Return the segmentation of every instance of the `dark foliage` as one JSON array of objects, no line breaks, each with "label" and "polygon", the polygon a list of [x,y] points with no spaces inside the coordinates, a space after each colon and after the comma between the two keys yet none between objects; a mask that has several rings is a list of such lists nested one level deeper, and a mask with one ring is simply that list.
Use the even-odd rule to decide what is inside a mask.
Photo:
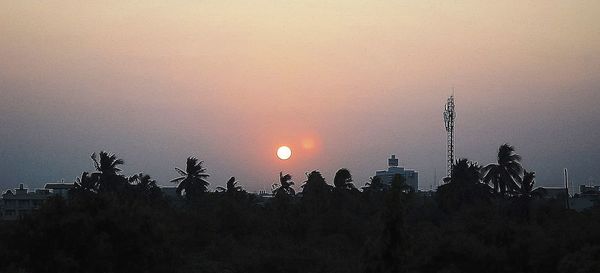
[{"label": "dark foliage", "polygon": [[452,169],[449,182],[439,187],[436,195],[438,203],[443,209],[449,212],[457,210],[465,206],[477,206],[489,204],[491,197],[492,189],[485,184],[481,183],[480,174],[480,166],[474,162],[470,162],[466,159],[459,159]]},{"label": "dark foliage", "polygon": [[334,185],[336,189],[343,190],[352,190],[356,188],[352,182],[353,181],[352,176],[349,170],[344,168],[342,168],[336,172],[334,179]]},{"label": "dark foliage", "polygon": [[371,193],[372,192],[380,192],[384,191],[389,188],[389,186],[383,183],[380,177],[376,176],[372,177],[371,177],[369,182],[367,182],[363,188],[363,192]]},{"label": "dark foliage", "polygon": [[282,175],[284,174],[280,171],[279,178],[279,184],[274,184],[272,193],[273,191],[274,196],[278,199],[291,197],[295,195],[295,190],[291,187],[295,184],[292,180],[292,176],[289,174]]},{"label": "dark foliage", "polygon": [[125,178],[116,167],[122,162],[106,153],[104,159],[101,152],[98,160],[94,160],[96,172],[82,174],[67,200],[58,197],[48,200],[40,209],[29,216],[14,222],[0,222],[0,272],[351,272],[598,272],[600,249],[600,208],[596,207],[580,213],[565,209],[561,200],[543,200],[531,195],[534,173],[525,171],[523,177],[518,177],[511,193],[500,194],[482,180],[479,165],[464,159],[458,160],[447,183],[432,196],[413,191],[401,176],[396,176],[389,185],[374,177],[361,192],[348,186],[350,174],[341,173],[333,179],[337,189],[329,185],[318,171],[310,172],[302,189],[302,197],[295,195],[290,175],[280,174],[279,184],[274,187],[274,198],[266,199],[245,192],[233,177],[217,192],[207,192],[207,176],[199,161],[193,158],[188,159],[186,171],[180,170],[183,198],[167,201],[150,176],[142,173]]}]

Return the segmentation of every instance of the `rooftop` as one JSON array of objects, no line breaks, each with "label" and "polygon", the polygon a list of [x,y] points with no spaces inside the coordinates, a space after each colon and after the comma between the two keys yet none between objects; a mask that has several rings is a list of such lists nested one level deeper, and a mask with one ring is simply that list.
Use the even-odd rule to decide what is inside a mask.
[{"label": "rooftop", "polygon": [[44,188],[47,189],[70,189],[74,188],[74,184],[72,183],[47,183]]}]

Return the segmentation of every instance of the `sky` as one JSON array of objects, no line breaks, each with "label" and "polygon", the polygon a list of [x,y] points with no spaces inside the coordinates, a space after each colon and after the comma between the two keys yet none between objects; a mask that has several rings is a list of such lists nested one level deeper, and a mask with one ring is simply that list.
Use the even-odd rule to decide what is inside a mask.
[{"label": "sky", "polygon": [[[24,1],[0,1],[0,189],[16,188],[20,182],[30,187],[41,187],[48,182],[70,180],[93,167],[89,154],[103,150],[114,152],[125,161],[124,175],[146,172],[164,186],[177,175],[173,167],[184,167],[188,155],[204,160],[212,187],[223,185],[233,175],[249,191],[270,190],[280,171],[292,174],[297,185],[302,185],[307,171],[320,170],[330,184],[337,168],[349,168],[360,187],[378,170],[387,168],[387,157],[395,153],[403,166],[419,171],[420,189],[427,190],[445,175],[446,137],[442,116],[445,101],[455,87],[456,107],[456,154],[484,165],[495,161],[499,145],[510,142],[522,156],[525,169],[536,171],[538,186],[561,186],[563,168],[568,168],[572,184],[600,183],[600,1],[360,1],[356,0],[252,1]],[[275,154],[279,145],[289,145],[294,153],[288,161],[278,160]]]}]

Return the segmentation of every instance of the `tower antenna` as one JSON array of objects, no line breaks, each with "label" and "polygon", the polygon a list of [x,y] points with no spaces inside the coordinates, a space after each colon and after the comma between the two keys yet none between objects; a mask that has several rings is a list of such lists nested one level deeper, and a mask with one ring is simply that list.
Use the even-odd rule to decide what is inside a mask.
[{"label": "tower antenna", "polygon": [[434,177],[433,184],[436,188],[436,190],[438,186],[439,187],[437,179],[437,170],[438,169],[434,168]]},{"label": "tower antenna", "polygon": [[452,89],[452,94],[447,100],[444,111],[444,115],[445,127],[447,134],[447,177],[451,176],[452,165],[454,164],[454,138],[455,116],[456,118],[454,99],[454,86]]},{"label": "tower antenna", "polygon": [[570,208],[569,199],[569,180],[568,171],[566,167],[564,170],[564,175],[565,193],[566,193],[565,200],[565,205],[566,209],[568,209]]}]

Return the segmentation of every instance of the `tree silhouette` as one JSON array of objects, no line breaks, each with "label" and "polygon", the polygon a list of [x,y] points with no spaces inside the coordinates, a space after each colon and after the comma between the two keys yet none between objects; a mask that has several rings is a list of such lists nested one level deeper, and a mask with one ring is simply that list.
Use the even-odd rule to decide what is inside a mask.
[{"label": "tree silhouette", "polygon": [[[294,198],[292,176],[280,172],[273,199],[245,193],[233,177],[218,189],[222,194],[197,194],[206,190],[208,176],[198,160],[191,158],[187,169],[177,171],[183,176],[176,180],[187,198],[200,197],[201,204],[164,198],[155,181],[145,172],[126,177],[119,170],[120,160],[107,153],[95,155],[93,173],[84,172],[77,179],[68,199],[51,194],[33,210],[24,215],[21,204],[5,202],[17,197],[12,190],[3,195],[4,212],[17,205],[18,221],[4,221],[5,213],[0,222],[0,272],[296,272],[577,272],[597,272],[600,248],[600,214],[599,203],[582,211],[566,209],[560,200],[538,199],[535,206],[528,204],[534,197],[535,173],[525,169],[514,190],[507,189],[510,198],[493,198],[496,193],[491,185],[483,182],[481,168],[477,163],[462,159],[455,162],[446,184],[439,187],[437,191],[416,195],[401,175],[394,176],[389,183],[383,183],[380,177],[372,177],[362,193],[344,188],[351,178],[340,170],[334,190],[318,171],[308,173],[303,188],[304,198]],[[116,191],[101,191],[111,179],[125,180]],[[586,193],[592,199],[595,190]]]},{"label": "tree silhouette", "polygon": [[307,179],[304,185],[302,185],[303,191],[302,190],[303,196],[316,195],[321,195],[326,193],[330,191],[332,187],[326,183],[325,179],[320,172],[315,170],[307,174]]},{"label": "tree silhouette", "polygon": [[102,151],[98,154],[94,153],[91,155],[96,171],[96,172],[91,174],[92,179],[97,179],[98,187],[98,191],[106,191],[115,192],[127,186],[127,181],[125,177],[119,174],[121,170],[118,166],[124,164],[124,160],[116,158],[116,154],[112,154],[106,151]]},{"label": "tree silhouette", "polygon": [[392,191],[395,191],[405,193],[409,193],[414,192],[414,189],[406,183],[406,181],[405,177],[399,174],[394,175],[394,176],[390,187]]},{"label": "tree silhouette", "polygon": [[378,238],[367,246],[364,259],[363,272],[388,272],[392,273],[401,272],[407,272],[406,264],[408,260],[408,255],[410,248],[408,240],[409,239],[405,222],[405,218],[409,197],[413,192],[412,188],[405,183],[405,179],[401,174],[396,174],[393,178],[389,191],[385,191],[380,195],[383,199],[383,207],[381,207],[380,216],[382,224],[382,228],[379,232]]},{"label": "tree silhouette", "polygon": [[481,167],[477,163],[469,161],[466,159],[459,159],[452,168],[451,175],[448,183],[440,186],[436,194],[439,203],[442,208],[449,210],[454,210],[466,205],[470,205],[484,201],[488,201],[490,197],[490,193],[491,189],[487,184],[481,183],[480,174]]},{"label": "tree silhouette", "polygon": [[535,183],[535,172],[528,172],[527,170],[523,170],[523,178],[517,179],[519,186],[515,192],[516,196],[520,198],[529,199],[534,198],[533,187]]},{"label": "tree silhouette", "polygon": [[210,175],[206,173],[206,169],[202,166],[203,162],[194,157],[188,157],[186,163],[186,169],[184,172],[182,169],[175,167],[175,169],[181,176],[170,181],[174,183],[179,183],[176,190],[177,194],[185,196],[186,199],[190,200],[197,197],[199,195],[208,191],[208,186],[209,184],[206,179]]},{"label": "tree silhouette", "polygon": [[151,199],[158,198],[162,193],[155,180],[153,180],[149,174],[140,173],[132,176],[128,179],[130,183],[134,193],[147,199]]},{"label": "tree silhouette", "polygon": [[353,181],[352,176],[349,170],[345,168],[342,168],[337,171],[334,178],[334,185],[336,189],[346,190],[350,190],[355,189],[355,187],[352,182]]},{"label": "tree silhouette", "polygon": [[115,175],[121,171],[121,169],[117,167],[124,164],[124,160],[116,158],[116,154],[110,154],[102,150],[99,154],[93,153],[91,156],[97,171],[104,175]]},{"label": "tree silhouette", "polygon": [[476,162],[470,161],[464,158],[458,160],[454,166],[453,166],[450,179],[450,183],[456,185],[476,185],[480,184],[481,180],[479,175],[481,168]]},{"label": "tree silhouette", "polygon": [[273,191],[272,191],[276,198],[277,197],[290,196],[294,196],[295,192],[292,186],[294,183],[292,180],[292,176],[289,174],[284,175],[281,171],[279,175],[279,180],[280,184],[274,184],[273,187]]},{"label": "tree silhouette", "polygon": [[226,184],[226,188],[220,187],[220,186],[215,189],[219,192],[223,192],[229,194],[233,194],[238,192],[242,192],[243,190],[241,186],[237,185],[238,183],[235,177],[231,177],[227,182]]},{"label": "tree silhouette", "polygon": [[523,178],[518,179],[519,186],[514,193],[517,197],[516,202],[518,205],[518,209],[529,222],[531,204],[531,200],[537,195],[533,191],[533,187],[535,183],[535,172],[528,172],[527,170],[523,170],[524,173]]},{"label": "tree silhouette", "polygon": [[317,217],[317,215],[321,215],[331,208],[332,200],[333,195],[329,194],[332,192],[333,188],[332,186],[327,184],[325,179],[320,172],[316,170],[306,174],[307,178],[305,182],[302,186],[302,197],[301,201],[302,205],[308,212],[309,217]]},{"label": "tree silhouette", "polygon": [[90,175],[88,172],[83,172],[81,176],[76,178],[76,182],[74,183],[74,187],[73,191],[77,193],[82,193],[87,192],[94,193],[98,191],[98,178],[99,177]]},{"label": "tree silhouette", "polygon": [[515,153],[514,147],[508,144],[504,144],[499,147],[497,159],[497,163],[492,163],[482,168],[481,172],[485,183],[493,185],[494,191],[504,196],[508,193],[517,190],[518,186],[517,184],[522,172],[521,160],[521,156]]},{"label": "tree silhouette", "polygon": [[364,193],[365,192],[380,192],[385,191],[388,187],[387,185],[383,183],[382,179],[378,176],[370,177],[370,181],[366,183],[364,187],[362,187]]},{"label": "tree silhouette", "polygon": [[128,179],[131,184],[145,190],[148,189],[152,188],[156,186],[156,182],[150,176],[150,175],[142,173],[140,173],[132,176]]}]

